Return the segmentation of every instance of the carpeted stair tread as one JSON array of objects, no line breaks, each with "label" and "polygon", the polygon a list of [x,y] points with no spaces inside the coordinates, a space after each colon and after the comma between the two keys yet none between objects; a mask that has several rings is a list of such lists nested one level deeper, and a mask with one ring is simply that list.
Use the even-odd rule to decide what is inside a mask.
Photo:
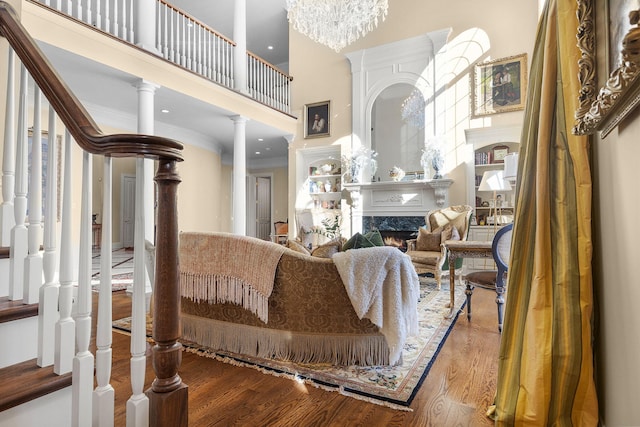
[{"label": "carpeted stair tread", "polygon": [[0,411],[4,411],[11,408],[67,387],[71,385],[72,379],[71,373],[60,375],[56,375],[53,371],[53,366],[42,368],[37,365],[37,360],[33,359],[0,369]]}]

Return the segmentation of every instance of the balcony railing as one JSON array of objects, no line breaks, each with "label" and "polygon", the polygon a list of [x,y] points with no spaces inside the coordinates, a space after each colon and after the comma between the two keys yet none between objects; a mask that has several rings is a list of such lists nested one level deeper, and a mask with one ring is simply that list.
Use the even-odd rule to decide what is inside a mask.
[{"label": "balcony railing", "polygon": [[[155,11],[155,52],[152,52],[181,67],[187,69],[229,89],[235,90],[234,59],[235,43],[197,19],[163,0],[157,0]],[[134,0],[30,0],[49,7],[116,37],[131,44],[136,44],[136,36],[140,31],[137,27],[137,12]],[[248,94],[255,100],[285,113],[290,113],[290,87],[291,77],[252,53],[247,52],[246,58]]]}]

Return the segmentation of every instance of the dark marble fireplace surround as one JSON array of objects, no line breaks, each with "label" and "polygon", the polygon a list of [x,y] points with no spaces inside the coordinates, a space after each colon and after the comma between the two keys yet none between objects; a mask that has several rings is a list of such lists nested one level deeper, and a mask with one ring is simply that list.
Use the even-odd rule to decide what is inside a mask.
[{"label": "dark marble fireplace surround", "polygon": [[364,216],[362,228],[364,233],[377,229],[381,233],[386,245],[398,247],[401,251],[406,251],[407,247],[406,240],[417,238],[418,232],[418,228],[425,225],[425,216]]}]

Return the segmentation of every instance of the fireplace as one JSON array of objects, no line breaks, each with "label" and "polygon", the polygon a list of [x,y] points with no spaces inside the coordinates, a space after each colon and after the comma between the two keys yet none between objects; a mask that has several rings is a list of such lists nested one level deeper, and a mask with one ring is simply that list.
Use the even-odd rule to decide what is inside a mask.
[{"label": "fireplace", "polygon": [[367,216],[363,218],[363,230],[365,233],[375,229],[379,230],[383,238],[385,245],[399,248],[401,251],[406,252],[407,248],[407,240],[413,239],[417,238],[419,226],[424,226],[425,221],[423,216],[408,216],[404,217],[390,216]]}]

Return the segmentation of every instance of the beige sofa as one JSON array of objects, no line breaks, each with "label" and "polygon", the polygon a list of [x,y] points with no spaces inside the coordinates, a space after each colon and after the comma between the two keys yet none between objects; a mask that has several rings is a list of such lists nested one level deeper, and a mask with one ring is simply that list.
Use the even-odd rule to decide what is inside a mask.
[{"label": "beige sofa", "polygon": [[183,339],[209,348],[253,356],[274,358],[303,362],[324,362],[339,365],[389,365],[390,351],[384,335],[370,320],[358,318],[333,259],[313,257],[270,242],[223,233],[181,233],[180,240],[181,303]]}]

